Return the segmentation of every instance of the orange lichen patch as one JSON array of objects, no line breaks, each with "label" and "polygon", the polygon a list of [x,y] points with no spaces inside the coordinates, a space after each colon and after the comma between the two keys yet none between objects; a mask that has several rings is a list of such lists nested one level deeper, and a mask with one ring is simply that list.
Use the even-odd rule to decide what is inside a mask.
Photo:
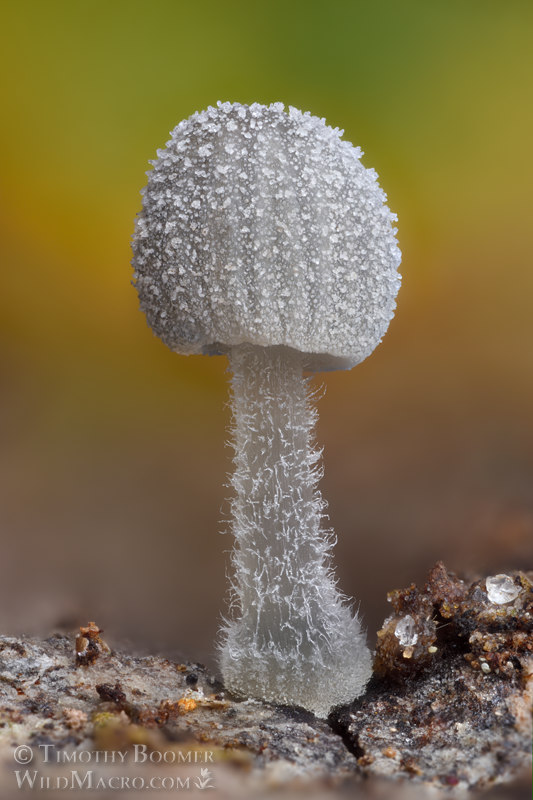
[{"label": "orange lichen patch", "polygon": [[170,721],[174,720],[179,716],[189,713],[197,709],[200,703],[192,697],[184,696],[177,701],[165,700],[160,703],[153,715],[153,720],[158,724],[165,724]]},{"label": "orange lichen patch", "polygon": [[388,758],[392,759],[396,758],[398,754],[396,750],[395,749],[391,747],[387,747],[382,751],[384,756]]},{"label": "orange lichen patch", "polygon": [[73,708],[63,708],[63,715],[67,727],[73,730],[79,730],[84,727],[88,720],[88,715],[79,709]]},{"label": "orange lichen patch", "polygon": [[111,702],[117,711],[123,711],[131,723],[140,725],[149,728],[156,728],[176,721],[179,717],[190,713],[199,708],[210,710],[226,710],[230,705],[228,701],[218,699],[218,695],[204,696],[202,692],[195,692],[193,697],[189,691],[177,700],[165,699],[155,705],[142,705],[130,702],[120,682],[116,682],[114,686],[110,684],[99,684],[95,687],[100,699],[110,706]]},{"label": "orange lichen patch", "polygon": [[87,626],[80,626],[80,632],[76,638],[76,664],[87,666],[95,662],[98,657],[102,654],[107,654],[111,652],[109,647],[99,635],[104,631],[98,627],[94,621],[90,621]]},{"label": "orange lichen patch", "polygon": [[197,708],[197,704],[196,700],[190,697],[183,697],[178,700],[177,704],[179,713],[184,714],[189,713],[193,711]]},{"label": "orange lichen patch", "polygon": [[177,701],[164,700],[159,705],[153,718],[159,719],[161,724],[165,724],[176,719],[180,712]]}]

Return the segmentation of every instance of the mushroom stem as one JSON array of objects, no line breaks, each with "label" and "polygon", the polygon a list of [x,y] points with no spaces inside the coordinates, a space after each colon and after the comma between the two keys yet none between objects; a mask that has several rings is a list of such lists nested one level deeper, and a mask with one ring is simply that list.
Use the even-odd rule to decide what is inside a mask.
[{"label": "mushroom stem", "polygon": [[317,487],[321,473],[320,452],[313,445],[313,430],[316,416],[308,379],[303,376],[305,355],[287,347],[240,345],[229,350],[233,396],[234,472],[233,476],[232,529],[235,536],[233,598],[234,617],[225,627],[220,661],[226,686],[235,693],[304,707],[324,717],[333,705],[348,702],[361,693],[370,675],[370,657],[359,622],[337,591],[329,562],[332,534],[321,526],[325,504]]}]

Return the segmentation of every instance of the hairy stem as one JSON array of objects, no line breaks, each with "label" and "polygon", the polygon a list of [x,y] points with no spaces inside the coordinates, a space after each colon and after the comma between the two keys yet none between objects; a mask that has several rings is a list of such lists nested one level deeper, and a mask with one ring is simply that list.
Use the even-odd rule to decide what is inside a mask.
[{"label": "hairy stem", "polygon": [[[336,589],[329,565],[330,535],[322,526],[324,504],[318,489],[320,452],[313,447],[313,430],[316,416],[303,370],[303,355],[289,348],[242,345],[230,350],[230,365],[232,369],[234,456],[232,527],[235,538],[234,563],[234,618],[227,624],[222,652],[222,667],[227,686],[237,692],[281,703],[301,705],[324,716],[335,702],[348,701],[360,693],[369,675],[369,655],[358,624]],[[337,673],[332,688],[332,670]]]}]

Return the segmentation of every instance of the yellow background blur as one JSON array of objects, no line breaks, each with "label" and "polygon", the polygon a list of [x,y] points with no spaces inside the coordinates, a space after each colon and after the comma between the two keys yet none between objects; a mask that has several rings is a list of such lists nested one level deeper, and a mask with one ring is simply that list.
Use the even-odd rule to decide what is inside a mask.
[{"label": "yellow background blur", "polygon": [[130,281],[130,239],[148,164],[177,121],[218,100],[283,101],[324,117],[365,151],[364,164],[376,168],[393,210],[398,213],[404,277],[397,314],[382,345],[368,361],[352,371],[322,376],[328,392],[320,404],[319,441],[325,448],[324,492],[338,539],[336,558],[342,589],[358,599],[371,636],[387,611],[384,591],[422,578],[437,557],[456,570],[500,570],[531,565],[533,541],[533,391],[532,150],[533,4],[516,0],[301,0],[280,2],[145,0],[20,0],[4,3],[0,47],[2,91],[1,157],[0,462],[0,623],[4,632],[46,632],[60,624],[73,626],[95,618],[112,640],[210,660],[226,589],[230,536],[223,536],[225,476],[231,467],[231,451],[224,445],[228,420],[226,364],[222,358],[182,357],[169,353],[147,328]]}]

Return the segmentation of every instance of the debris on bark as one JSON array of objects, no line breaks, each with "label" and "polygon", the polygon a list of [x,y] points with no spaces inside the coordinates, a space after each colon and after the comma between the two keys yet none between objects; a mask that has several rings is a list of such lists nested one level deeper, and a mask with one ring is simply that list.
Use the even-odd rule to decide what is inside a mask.
[{"label": "debris on bark", "polygon": [[440,788],[484,789],[525,771],[531,762],[531,707],[533,690],[533,574],[517,572],[496,576],[499,593],[487,592],[493,578],[466,583],[451,573],[439,562],[430,572],[426,585],[421,590],[413,585],[404,590],[388,593],[394,614],[386,619],[378,635],[373,678],[365,696],[332,715],[333,725],[356,758],[362,774],[400,777],[402,773],[413,782]]},{"label": "debris on bark", "polygon": [[414,587],[389,593],[393,611],[378,633],[374,675],[366,694],[351,705],[336,709],[326,721],[316,719],[309,711],[235,699],[200,663],[177,664],[159,657],[137,657],[108,649],[95,622],[82,628],[78,637],[57,634],[45,640],[0,636],[0,793],[11,794],[34,777],[34,789],[59,790],[84,788],[117,790],[105,781],[122,781],[121,793],[137,797],[138,781],[158,781],[158,796],[173,795],[181,785],[193,789],[211,788],[216,797],[258,797],[275,791],[321,798],[345,793],[390,798],[393,780],[394,798],[423,798],[436,791],[459,797],[464,790],[504,786],[506,799],[519,796],[509,783],[527,774],[531,761],[531,700],[533,692],[533,574],[516,572],[471,582],[462,581],[437,563],[423,588]]},{"label": "debris on bark", "polygon": [[101,639],[100,635],[103,631],[93,622],[89,622],[87,626],[80,627],[80,632],[76,638],[76,660],[78,665],[88,665],[93,663],[102,654],[110,653],[110,649],[106,643]]}]

